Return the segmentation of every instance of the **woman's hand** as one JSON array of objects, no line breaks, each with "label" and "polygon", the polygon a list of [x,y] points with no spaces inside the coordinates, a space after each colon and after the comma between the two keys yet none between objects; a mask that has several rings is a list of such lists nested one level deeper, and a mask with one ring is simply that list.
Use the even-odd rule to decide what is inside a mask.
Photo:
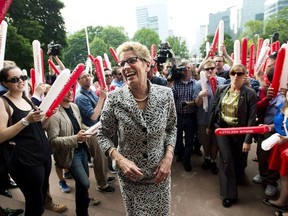
[{"label": "woman's hand", "polygon": [[25,118],[29,123],[32,123],[41,121],[44,116],[44,114],[42,110],[31,110]]},{"label": "woman's hand", "polygon": [[251,147],[251,145],[246,143],[243,143],[242,152],[247,153],[250,151]]},{"label": "woman's hand", "polygon": [[157,168],[155,172],[154,171],[155,176],[154,181],[157,185],[158,184],[167,180],[171,173],[171,168],[173,156],[171,157],[167,156],[167,153],[166,155],[160,162],[160,163]]},{"label": "woman's hand", "polygon": [[143,176],[143,173],[142,173],[140,168],[132,161],[127,159],[128,158],[123,157],[120,159],[116,160],[116,162],[118,166],[126,177],[130,179],[132,181],[136,181],[138,178]]}]

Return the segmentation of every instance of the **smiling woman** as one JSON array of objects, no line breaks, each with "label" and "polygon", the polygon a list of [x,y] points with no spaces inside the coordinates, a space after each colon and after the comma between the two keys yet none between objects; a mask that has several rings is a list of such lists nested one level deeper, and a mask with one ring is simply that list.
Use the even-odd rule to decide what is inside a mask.
[{"label": "smiling woman", "polygon": [[[117,48],[117,55],[120,62],[122,72],[128,83],[123,87],[110,92],[105,102],[100,119],[101,123],[97,137],[102,150],[114,160],[114,168],[118,170],[118,175],[123,199],[126,207],[127,215],[143,215],[166,216],[170,215],[171,189],[171,167],[174,151],[176,136],[176,114],[172,91],[170,88],[152,84],[147,78],[147,73],[150,68],[150,53],[147,47],[137,42],[125,42]],[[117,149],[115,148],[111,139],[117,131],[119,140]]]}]

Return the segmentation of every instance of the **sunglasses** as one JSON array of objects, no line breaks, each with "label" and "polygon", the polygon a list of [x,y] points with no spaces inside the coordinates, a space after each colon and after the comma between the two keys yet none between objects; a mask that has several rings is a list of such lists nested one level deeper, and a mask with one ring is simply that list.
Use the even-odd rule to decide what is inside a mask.
[{"label": "sunglasses", "polygon": [[205,71],[214,70],[215,68],[216,67],[212,67],[208,68],[204,68]]},{"label": "sunglasses", "polygon": [[24,75],[19,76],[21,77],[13,77],[10,79],[5,81],[7,82],[14,83],[18,83],[20,80],[21,78],[22,81],[26,81],[28,78],[28,76]]},{"label": "sunglasses", "polygon": [[116,64],[120,67],[124,67],[127,62],[130,66],[136,64],[136,63],[138,59],[138,58],[141,59],[138,57],[131,57],[129,58],[125,61],[120,61]]},{"label": "sunglasses", "polygon": [[112,77],[112,74],[106,74],[105,77]]},{"label": "sunglasses", "polygon": [[229,74],[232,76],[236,76],[234,75],[241,76],[245,75],[245,72],[235,72],[233,71]]},{"label": "sunglasses", "polygon": [[122,76],[122,73],[117,73],[117,75]]}]

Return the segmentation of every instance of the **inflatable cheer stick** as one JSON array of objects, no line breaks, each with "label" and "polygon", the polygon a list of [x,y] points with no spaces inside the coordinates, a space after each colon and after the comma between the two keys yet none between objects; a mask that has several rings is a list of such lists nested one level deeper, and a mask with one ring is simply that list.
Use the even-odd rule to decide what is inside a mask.
[{"label": "inflatable cheer stick", "polygon": [[34,68],[31,68],[30,71],[31,87],[32,89],[31,88],[32,92],[33,95],[34,91],[36,85],[35,84],[36,81],[34,80],[36,79],[35,76],[35,72]]},{"label": "inflatable cheer stick", "polygon": [[217,49],[217,45],[219,36],[219,24],[216,29],[215,33],[211,46],[211,51],[209,52],[209,56],[213,57],[214,56]]},{"label": "inflatable cheer stick", "polygon": [[260,52],[259,56],[258,56],[256,64],[255,63],[254,73],[258,73],[261,67],[263,67],[264,64],[268,56],[268,51],[269,53],[270,47],[268,46],[264,46],[264,42]]},{"label": "inflatable cheer stick", "polygon": [[99,120],[98,122],[85,131],[84,134],[90,135],[94,135],[98,130],[98,129],[101,125],[101,123]]},{"label": "inflatable cheer stick", "polygon": [[235,40],[234,43],[234,65],[237,64],[241,63],[240,62],[240,42],[239,40]]},{"label": "inflatable cheer stick", "polygon": [[3,20],[6,14],[12,3],[12,0],[0,0],[0,25]]},{"label": "inflatable cheer stick", "polygon": [[207,40],[206,45],[206,56],[208,56],[210,51],[210,44]]},{"label": "inflatable cheer stick", "polygon": [[261,134],[268,133],[270,130],[269,126],[265,125],[261,125],[263,126],[256,126],[244,127],[240,127],[222,128],[218,128],[215,130],[215,134],[218,136],[232,135],[249,134]]},{"label": "inflatable cheer stick", "polygon": [[54,64],[52,60],[48,59],[48,63],[53,70],[54,70],[57,75],[61,74],[60,73],[60,72],[57,68],[55,64]]},{"label": "inflatable cheer stick", "polygon": [[[207,79],[204,71],[200,71],[200,78],[201,86],[202,90],[207,90]],[[203,99],[203,109],[206,111],[204,112],[208,112],[208,98],[209,97],[205,96],[201,99]]]},{"label": "inflatable cheer stick", "polygon": [[272,135],[268,138],[263,141],[262,140],[261,147],[264,151],[267,151],[274,147],[274,146],[280,142],[280,134],[276,133]]},{"label": "inflatable cheer stick", "polygon": [[210,78],[209,76],[209,80],[211,87],[213,95],[215,95],[217,88],[217,78],[215,76],[211,76]]},{"label": "inflatable cheer stick", "polygon": [[[76,84],[77,79],[84,70],[85,69],[85,65],[81,63],[82,64],[78,64],[70,76],[65,85],[62,89],[57,97],[53,102],[47,111],[46,116],[48,117],[52,116],[52,115],[54,111],[59,105],[62,101],[65,96],[72,86]],[[59,76],[63,73],[61,72]]]},{"label": "inflatable cheer stick", "polygon": [[103,64],[102,62],[102,58],[101,56],[97,56],[94,61],[94,65],[96,70],[97,77],[100,85],[102,89],[105,89],[106,87],[106,82],[104,74]]},{"label": "inflatable cheer stick", "polygon": [[249,65],[248,69],[249,75],[251,77],[255,76],[254,75],[254,71],[255,57],[255,45],[253,44],[251,44],[250,49]]},{"label": "inflatable cheer stick", "polygon": [[70,70],[68,69],[64,69],[56,78],[56,79],[45,97],[44,97],[42,102],[39,107],[46,115],[47,113],[47,112],[52,104],[57,98],[63,88],[69,79],[70,75]]},{"label": "inflatable cheer stick", "polygon": [[284,48],[285,50],[285,54],[284,63],[283,63],[281,76],[279,81],[280,81],[279,89],[287,89],[288,77],[288,46],[287,44],[283,44],[281,48]]},{"label": "inflatable cheer stick", "polygon": [[109,49],[109,50],[116,64],[119,62],[118,58],[115,51],[111,46]]},{"label": "inflatable cheer stick", "polygon": [[223,54],[223,50],[222,52],[221,47],[224,43],[224,22],[225,21],[221,20],[219,22],[219,31],[218,35],[219,33],[218,40],[218,55],[222,56]]},{"label": "inflatable cheer stick", "polygon": [[247,54],[248,46],[248,42],[246,37],[244,37],[243,39],[242,37],[241,50],[241,64],[245,66],[247,66]]},{"label": "inflatable cheer stick", "polygon": [[[24,87],[25,91],[24,89],[25,94],[29,99],[30,97],[30,95],[28,87],[28,80],[25,80],[24,83]],[[28,76],[27,70],[26,69],[22,69],[22,74]]]},{"label": "inflatable cheer stick", "polygon": [[4,64],[5,51],[6,43],[7,31],[8,25],[6,21],[2,21],[1,25],[0,26],[0,71],[3,68]]},{"label": "inflatable cheer stick", "polygon": [[[283,67],[286,53],[286,49],[283,47],[281,47],[277,55],[275,66],[272,82],[271,86],[274,88],[273,93],[274,91],[273,97],[276,97],[278,90],[279,90],[280,82],[281,75],[283,71]],[[287,80],[287,76],[285,79]]]},{"label": "inflatable cheer stick", "polygon": [[105,63],[106,64],[106,68],[107,68],[111,71],[112,71],[111,62],[110,62],[107,54],[105,52],[104,54],[104,58],[103,65]]},{"label": "inflatable cheer stick", "polygon": [[43,66],[41,50],[40,46],[40,42],[38,40],[34,40],[32,43],[33,50],[34,66],[36,82],[36,86],[37,85],[41,83],[44,83],[44,75]]},{"label": "inflatable cheer stick", "polygon": [[92,54],[89,54],[88,56],[91,60],[93,63],[95,59]]},{"label": "inflatable cheer stick", "polygon": [[156,73],[158,69],[155,63],[155,60],[154,60],[156,57],[156,45],[154,44],[152,44],[150,50],[150,54],[151,58],[150,63],[150,67],[154,67],[152,69],[154,74],[155,73]]}]

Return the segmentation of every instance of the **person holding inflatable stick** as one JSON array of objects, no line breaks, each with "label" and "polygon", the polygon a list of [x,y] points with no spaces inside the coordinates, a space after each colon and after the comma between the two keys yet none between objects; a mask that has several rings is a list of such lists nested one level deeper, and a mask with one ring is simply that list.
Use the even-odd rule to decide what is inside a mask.
[{"label": "person holding inflatable stick", "polygon": [[[288,198],[288,166],[287,168],[288,162],[288,136],[287,132],[288,124],[287,120],[288,114],[288,92],[287,90],[284,92],[286,96],[284,101],[279,106],[273,120],[273,124],[269,125],[275,133],[273,135],[262,142],[262,147],[265,151],[270,149],[269,166],[269,170],[274,170],[280,173],[281,179],[281,188],[280,195],[277,200],[263,199],[263,203],[269,206],[278,208],[283,210],[283,209],[287,210]],[[272,141],[272,137],[276,138],[274,142]]]},{"label": "person holding inflatable stick", "polygon": [[[24,82],[27,78],[17,66],[4,67],[0,72],[0,80],[4,86],[8,89],[8,92],[4,94],[5,98],[0,99],[0,105],[2,112],[0,112],[0,142],[4,149],[4,153],[8,168],[11,176],[17,184],[24,195],[25,199],[25,216],[32,215],[39,216],[43,214],[44,210],[44,200],[49,184],[49,177],[51,170],[51,146],[42,127],[41,119],[44,117],[44,113],[32,104],[32,102],[27,98],[23,92],[25,91]],[[9,119],[13,120],[9,123]]]},{"label": "person holding inflatable stick", "polygon": [[[244,84],[244,76],[246,76],[246,67],[241,64],[234,64],[229,72],[229,75],[231,80],[230,84],[219,86],[215,95],[211,111],[209,122],[206,131],[209,136],[215,128],[244,127],[255,126],[256,122],[256,105],[257,97],[255,91]],[[237,182],[244,176],[245,168],[247,165],[247,158],[251,143],[252,143],[252,134],[244,134],[240,135],[216,136],[220,155],[220,193],[224,198],[221,204],[225,207],[229,207],[236,202],[238,197]]]},{"label": "person holding inflatable stick", "polygon": [[[107,94],[107,91],[105,81],[105,77],[102,70],[103,67],[102,62],[98,57],[94,59],[91,55],[91,58],[97,61],[97,68],[95,67],[97,71],[97,77],[101,77],[101,82],[99,79],[100,87],[100,94],[99,98],[91,88],[91,78],[90,74],[86,71],[82,72],[78,79],[78,81],[80,88],[75,98],[75,102],[78,106],[80,110],[81,115],[84,124],[90,127],[97,123],[99,121],[99,117]],[[89,142],[91,156],[93,159],[93,164],[94,174],[97,181],[97,190],[101,192],[114,192],[116,189],[108,184],[116,180],[114,177],[107,177],[107,169],[106,160],[96,140],[93,144]]]},{"label": "person holding inflatable stick", "polygon": [[[207,59],[203,64],[203,71],[199,72],[204,75],[206,80],[205,82],[206,90],[201,84],[201,80],[196,82],[196,95],[198,95],[195,101],[198,108],[197,111],[198,134],[200,143],[203,147],[205,156],[204,157],[204,161],[201,167],[205,170],[211,169],[211,171],[214,175],[218,174],[218,169],[216,165],[216,161],[218,150],[217,144],[216,142],[216,138],[214,134],[207,136],[206,131],[208,121],[209,117],[209,112],[212,108],[213,94],[212,86],[210,82],[210,77],[215,77],[217,80],[218,85],[222,85],[225,83],[226,79],[216,76],[216,63],[211,59]],[[205,110],[203,105],[206,96],[207,100],[207,110]],[[200,79],[202,79],[202,75],[200,73]]]},{"label": "person holding inflatable stick", "polygon": [[[126,215],[130,216],[139,215],[151,215],[155,216],[170,215],[171,203],[171,169],[176,139],[176,112],[172,90],[163,86],[152,84],[147,78],[147,73],[150,69],[150,53],[147,47],[137,42],[125,42],[117,48],[118,65],[127,81],[127,85],[111,92],[106,99],[101,115],[101,124],[97,136],[99,144],[107,156],[111,156],[115,162],[114,166],[118,171],[119,183],[126,210]],[[115,148],[111,138],[118,129],[119,141],[117,149]]]}]

